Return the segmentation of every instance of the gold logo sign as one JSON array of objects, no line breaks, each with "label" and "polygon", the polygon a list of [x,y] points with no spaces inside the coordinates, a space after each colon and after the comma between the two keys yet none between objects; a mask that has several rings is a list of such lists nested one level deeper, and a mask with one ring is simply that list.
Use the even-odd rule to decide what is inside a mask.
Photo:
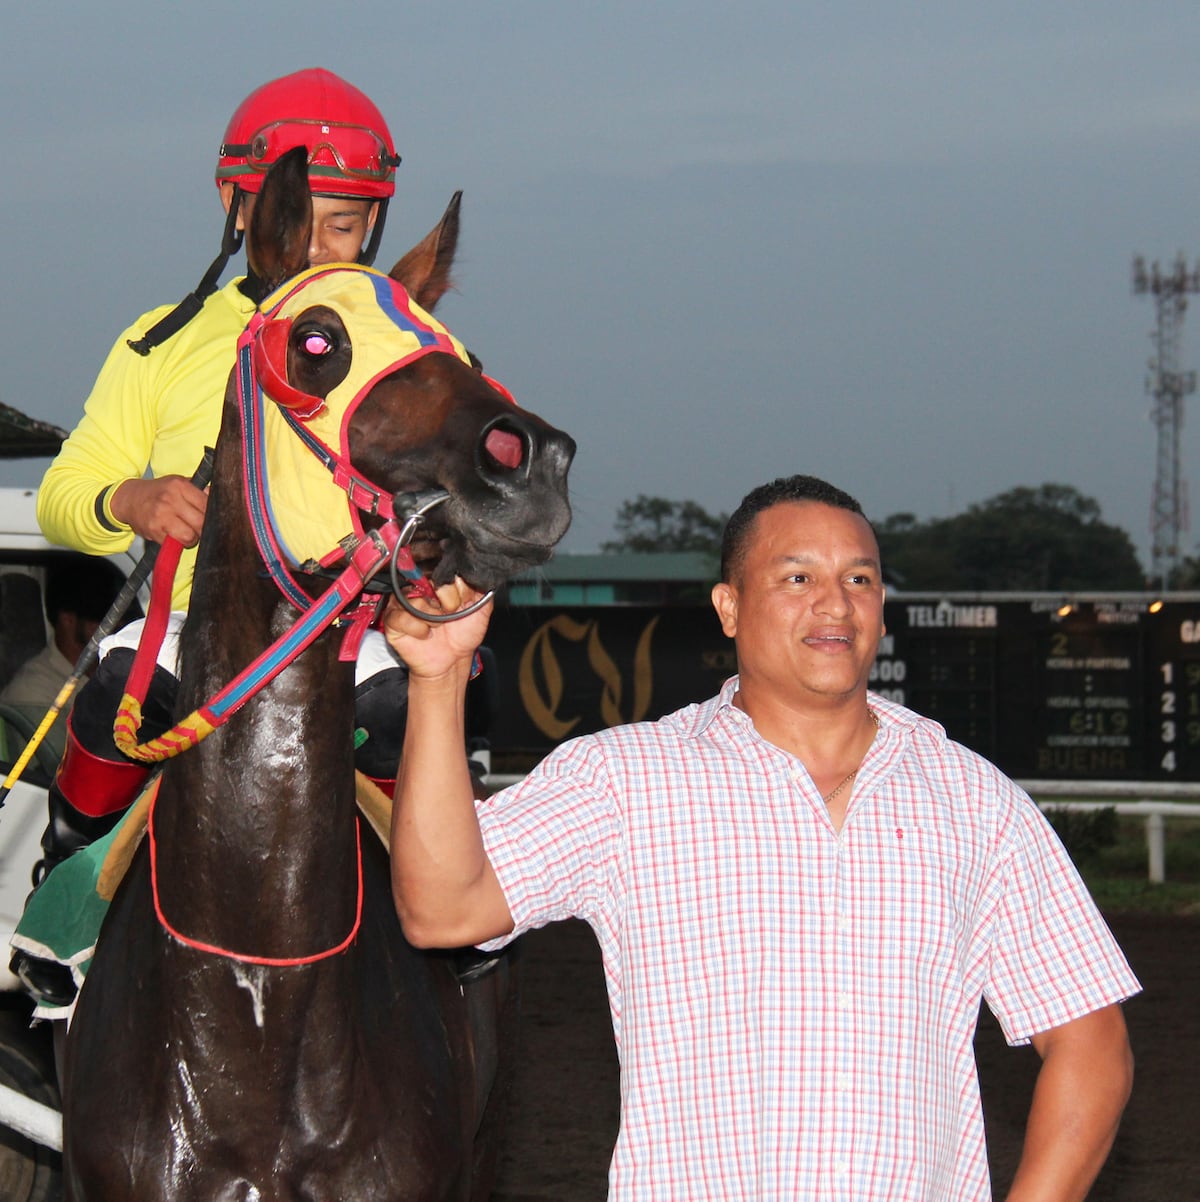
[{"label": "gold logo sign", "polygon": [[637,641],[633,662],[632,697],[627,717],[623,711],[624,689],[620,670],[601,642],[598,620],[579,622],[562,613],[546,622],[531,636],[522,653],[519,668],[519,691],[527,713],[541,732],[556,741],[566,738],[583,718],[582,714],[564,715],[559,712],[565,693],[565,678],[555,643],[586,644],[587,662],[599,682],[598,713],[605,727],[641,720],[648,711],[654,686],[650,650],[652,637],[659,620],[657,615],[647,623]]}]

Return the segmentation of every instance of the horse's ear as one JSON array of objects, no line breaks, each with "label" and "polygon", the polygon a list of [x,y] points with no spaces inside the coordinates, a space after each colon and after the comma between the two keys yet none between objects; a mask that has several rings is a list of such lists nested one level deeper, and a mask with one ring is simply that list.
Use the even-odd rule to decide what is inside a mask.
[{"label": "horse's ear", "polygon": [[306,147],[299,146],[282,155],[268,171],[254,205],[247,240],[247,259],[253,273],[271,290],[307,267],[312,232],[312,204],[309,186]]},{"label": "horse's ear", "polygon": [[440,299],[452,287],[451,270],[456,250],[459,231],[459,220],[462,192],[457,190],[453,196],[440,222],[421,242],[406,253],[389,272],[391,278],[402,284],[412,299],[428,312],[432,312]]}]

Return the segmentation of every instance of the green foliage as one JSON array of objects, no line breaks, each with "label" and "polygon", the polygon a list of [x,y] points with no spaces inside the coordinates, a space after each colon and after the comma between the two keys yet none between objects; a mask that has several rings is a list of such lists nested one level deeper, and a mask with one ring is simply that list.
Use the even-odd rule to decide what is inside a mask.
[{"label": "green foliage", "polygon": [[1117,823],[1115,841],[1081,863],[1080,870],[1089,889],[1102,911],[1107,913],[1128,912],[1157,914],[1200,915],[1200,820],[1170,817],[1165,826],[1165,883],[1156,883],[1148,881],[1148,857],[1145,819],[1124,816]]},{"label": "green foliage", "polygon": [[910,513],[893,514],[876,525],[885,569],[902,587],[910,591],[925,589],[968,591],[1003,590],[1065,591],[1144,588],[1145,577],[1128,533],[1101,520],[1100,504],[1067,485],[1046,483],[1037,488],[1018,487],[973,505],[960,515],[920,522]]},{"label": "green foliage", "polygon": [[[896,513],[875,524],[887,575],[906,590],[1000,591],[1007,590],[1067,591],[1144,588],[1146,580],[1128,533],[1102,521],[1100,504],[1067,485],[1047,483],[1036,488],[1020,486],[973,505],[957,516],[920,521],[911,513]],[[614,538],[601,544],[604,553],[696,551],[717,556],[727,514],[711,514],[697,503],[641,494],[618,507]]]},{"label": "green foliage", "polygon": [[1200,884],[1168,882],[1161,884],[1150,883],[1144,876],[1140,879],[1107,876],[1102,873],[1097,874],[1085,868],[1083,872],[1084,880],[1098,907],[1106,914],[1121,913],[1188,915],[1200,915]]},{"label": "green foliage", "polygon": [[1188,556],[1181,561],[1171,575],[1168,585],[1171,589],[1186,590],[1193,590],[1200,589],[1200,557],[1194,556]]},{"label": "green foliage", "polygon": [[640,494],[634,499],[623,502],[619,508],[615,524],[616,539],[604,542],[600,547],[604,553],[697,552],[718,555],[722,534],[727,518],[726,514],[712,515],[692,500],[674,501],[659,497]]},{"label": "green foliage", "polygon": [[1076,810],[1049,807],[1043,812],[1076,864],[1095,862],[1104,850],[1116,845],[1118,834],[1118,820],[1115,808],[1110,807],[1094,810]]}]

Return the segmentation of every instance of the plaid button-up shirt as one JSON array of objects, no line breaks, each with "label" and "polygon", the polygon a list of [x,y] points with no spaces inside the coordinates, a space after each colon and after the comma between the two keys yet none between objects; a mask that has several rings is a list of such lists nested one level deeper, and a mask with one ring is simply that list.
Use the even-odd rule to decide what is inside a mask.
[{"label": "plaid button-up shirt", "polygon": [[654,722],[621,727],[564,744],[522,782],[479,805],[485,842],[519,931],[575,915],[592,925],[602,950],[622,1080],[621,1123],[610,1174],[610,1198],[617,1202],[664,1200],[985,1200],[991,1194],[972,1040],[982,996],[1013,1044],[1136,993],[1140,988],[1057,838],[1029,798],[987,761],[946,738],[941,726],[873,695],[869,699],[882,725],[857,777],[840,833],[801,762],[759,737],[747,715],[732,705],[736,677],[713,699]]}]

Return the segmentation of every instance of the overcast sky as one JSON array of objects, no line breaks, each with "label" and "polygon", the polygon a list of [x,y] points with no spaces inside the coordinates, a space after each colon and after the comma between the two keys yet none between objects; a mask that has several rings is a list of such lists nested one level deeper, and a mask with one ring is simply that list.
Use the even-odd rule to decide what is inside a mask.
[{"label": "overcast sky", "polygon": [[[749,488],[780,473],[812,471],[857,494],[871,515],[945,516],[1013,486],[1063,481],[1094,497],[1147,555],[1156,442],[1144,381],[1155,307],[1131,291],[1131,259],[1200,258],[1200,6],[1187,2],[994,3],[983,0],[764,3],[476,0],[447,4],[126,0],[100,6],[47,0],[6,8],[0,32],[5,270],[1,282],[4,369],[0,400],[69,429],[114,338],[143,310],[189,291],[217,250],[222,219],[211,175],[222,131],[236,103],[259,82],[305,66],[328,66],[365,89],[385,112],[404,160],[380,262],[385,267],[433,225],[453,190],[465,190],[458,288],[438,312],[521,401],[571,432],[580,445],[572,480],[577,521],[564,547],[589,551],[610,535],[619,502],[644,492],[729,511]],[[1185,324],[1182,366],[1200,366],[1200,297]],[[1200,413],[1185,421],[1184,474],[1194,474]],[[42,468],[4,466],[6,483],[35,483]]]}]

